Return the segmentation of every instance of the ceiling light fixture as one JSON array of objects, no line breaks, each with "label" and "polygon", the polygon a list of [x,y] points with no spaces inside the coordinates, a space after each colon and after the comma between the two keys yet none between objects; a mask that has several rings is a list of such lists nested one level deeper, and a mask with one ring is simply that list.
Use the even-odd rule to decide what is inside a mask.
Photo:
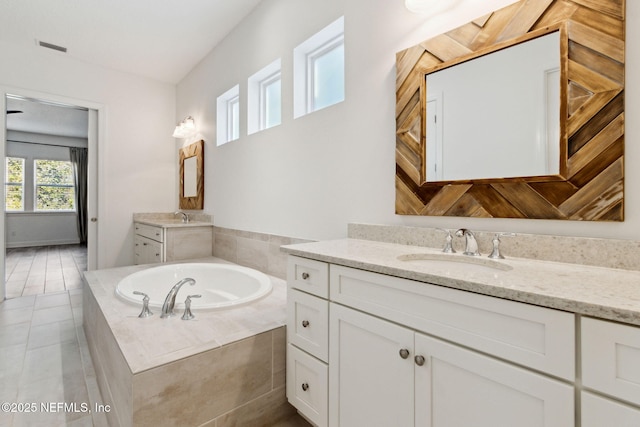
[{"label": "ceiling light fixture", "polygon": [[410,11],[414,13],[420,13],[422,14],[430,12],[433,7],[433,0],[405,0],[405,7]]},{"label": "ceiling light fixture", "polygon": [[192,116],[188,116],[180,122],[177,125],[174,131],[172,136],[175,138],[185,138],[193,136],[196,132],[195,122]]}]

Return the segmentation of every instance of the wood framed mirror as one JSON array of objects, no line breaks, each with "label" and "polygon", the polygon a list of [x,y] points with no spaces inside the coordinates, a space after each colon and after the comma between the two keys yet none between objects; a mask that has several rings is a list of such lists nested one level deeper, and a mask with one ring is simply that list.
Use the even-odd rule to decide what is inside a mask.
[{"label": "wood framed mirror", "polygon": [[[549,0],[533,1],[522,0],[432,39],[398,53],[396,59],[396,214],[408,215],[554,219],[601,221],[623,221],[624,133],[625,0]],[[536,172],[524,167],[499,172],[492,166],[486,171],[466,177],[456,173],[435,175],[435,168],[451,168],[451,162],[459,162],[466,170],[474,163],[486,163],[514,147],[490,148],[498,129],[508,127],[505,114],[486,101],[495,96],[485,95],[482,99],[464,98],[471,110],[480,113],[487,111],[504,120],[490,123],[485,134],[479,128],[478,121],[459,119],[456,114],[448,113],[442,118],[444,129],[434,130],[427,121],[433,114],[426,104],[441,95],[428,93],[428,86],[435,87],[434,80],[427,80],[436,74],[528,43],[551,34],[557,35],[558,71],[559,87],[553,96],[560,96],[553,103],[559,112],[548,115],[557,118],[555,137],[548,136],[551,160],[557,167]],[[447,164],[436,166],[433,142],[438,140],[438,135],[455,133],[451,129],[471,126],[465,138],[472,145],[450,149],[459,155]],[[517,145],[524,136],[526,126],[519,126],[523,133],[505,137],[508,144]],[[519,94],[515,99],[501,102],[511,110],[519,109],[523,99]],[[520,119],[506,118],[511,121],[534,120],[535,114],[528,112]],[[514,88],[538,85],[528,81],[517,83]],[[518,163],[510,153],[501,162]],[[475,149],[477,153],[464,160],[462,154]],[[445,93],[444,104],[455,97],[450,93]],[[523,72],[513,72],[501,81]]]},{"label": "wood framed mirror", "polygon": [[204,141],[201,140],[179,150],[180,187],[179,200],[179,209],[198,210],[204,209]]}]

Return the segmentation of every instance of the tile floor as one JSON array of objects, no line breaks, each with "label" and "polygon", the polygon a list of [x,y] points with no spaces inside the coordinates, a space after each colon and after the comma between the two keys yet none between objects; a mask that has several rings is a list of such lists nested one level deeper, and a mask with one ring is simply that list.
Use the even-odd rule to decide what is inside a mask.
[{"label": "tile floor", "polygon": [[[36,404],[36,411],[32,413],[19,413],[5,412],[5,406],[0,411],[0,426],[51,426],[108,426],[104,413],[83,413],[83,404],[92,409],[96,403],[102,403],[82,326],[82,288],[55,293],[25,296],[6,300],[0,304],[0,395],[0,403]],[[65,412],[63,407],[58,411],[57,403],[76,404],[76,408],[69,407]]]},{"label": "tile floor", "polygon": [[60,246],[53,246],[7,249],[5,260],[6,298],[10,299],[21,296],[57,293],[67,290],[78,289],[82,288],[82,281],[81,272],[86,270],[87,260],[87,248],[80,245],[62,245]]},{"label": "tile floor", "polygon": [[[87,413],[84,407],[93,408],[102,401],[82,325],[82,286],[81,271],[86,270],[86,249],[75,246],[15,249],[7,251],[7,299],[0,304],[0,403],[35,404],[36,411],[29,413],[5,412],[4,405],[0,411],[0,427],[41,426],[45,427],[80,426],[108,427],[104,413],[94,411]],[[295,416],[272,427],[293,427],[310,426],[301,417]]]}]

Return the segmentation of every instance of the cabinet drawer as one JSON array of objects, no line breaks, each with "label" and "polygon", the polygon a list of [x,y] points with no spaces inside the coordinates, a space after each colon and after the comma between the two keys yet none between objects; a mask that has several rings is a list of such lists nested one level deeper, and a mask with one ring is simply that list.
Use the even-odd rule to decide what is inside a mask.
[{"label": "cabinet drawer", "polygon": [[582,377],[584,386],[628,401],[640,406],[640,328],[591,318],[583,318],[581,326],[582,336]]},{"label": "cabinet drawer", "polygon": [[600,427],[605,426],[628,427],[635,427],[640,426],[640,409],[635,408],[586,392],[582,392],[582,423],[582,427]]},{"label": "cabinet drawer", "polygon": [[287,327],[288,341],[293,344],[325,362],[328,362],[328,301],[304,293],[293,289],[289,289],[287,295]]},{"label": "cabinet drawer", "polygon": [[287,383],[286,385],[288,401],[302,414],[314,423],[321,427],[327,425],[328,411],[328,368],[326,364],[300,350],[291,344],[287,344]]},{"label": "cabinet drawer", "polygon": [[162,228],[139,223],[134,223],[135,234],[137,234],[159,242],[163,242],[163,237]]},{"label": "cabinet drawer", "polygon": [[329,267],[327,263],[293,256],[288,256],[287,280],[289,287],[295,288],[314,295],[324,298],[328,298],[328,275]]},{"label": "cabinet drawer", "polygon": [[135,248],[134,246],[135,259],[134,261],[136,265],[144,264],[157,263],[163,262],[163,244],[151,239],[138,235],[134,237]]},{"label": "cabinet drawer", "polygon": [[575,377],[575,316],[569,313],[448,288],[369,272],[341,266],[331,265],[330,276],[330,288],[331,300],[368,312],[372,314],[507,360],[572,381]]}]

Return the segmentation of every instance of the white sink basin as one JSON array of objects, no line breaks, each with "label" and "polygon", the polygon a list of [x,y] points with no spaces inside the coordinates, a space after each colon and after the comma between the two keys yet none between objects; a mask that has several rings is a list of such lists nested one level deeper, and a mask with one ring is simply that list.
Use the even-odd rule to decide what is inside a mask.
[{"label": "white sink basin", "polygon": [[471,256],[451,254],[445,254],[416,253],[397,256],[398,260],[424,266],[430,266],[434,268],[453,270],[462,270],[468,272],[475,271],[508,271],[513,269],[513,267],[503,262],[487,258],[486,256]]}]

